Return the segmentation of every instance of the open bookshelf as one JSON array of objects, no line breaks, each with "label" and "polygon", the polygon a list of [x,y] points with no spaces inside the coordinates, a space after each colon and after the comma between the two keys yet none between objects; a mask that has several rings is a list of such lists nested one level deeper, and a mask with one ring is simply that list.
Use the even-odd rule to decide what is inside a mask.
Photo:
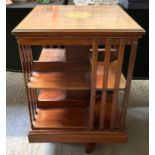
[{"label": "open bookshelf", "polygon": [[[136,55],[137,46],[139,37],[144,34],[144,30],[129,16],[124,12],[120,6],[116,5],[88,6],[86,7],[78,6],[37,6],[13,31],[18,40],[20,58],[23,71],[28,101],[31,129],[28,136],[30,142],[58,142],[81,143],[85,143],[86,152],[91,152],[95,143],[123,143],[127,142],[127,134],[124,130],[130,88]],[[122,72],[124,57],[127,47],[131,48],[128,63],[128,69],[126,79]],[[33,48],[36,46],[42,47],[39,58],[34,61],[33,52]],[[122,91],[123,96],[121,101],[120,91]],[[71,17],[65,16],[69,14]]]},{"label": "open bookshelf", "polygon": [[[41,88],[48,89],[46,88],[57,89],[83,89],[85,90],[90,89],[90,69],[87,64],[83,64],[83,65],[76,62],[65,62],[65,51],[62,49],[55,49],[49,48],[51,49],[46,49],[44,48],[41,53],[38,61],[35,61],[34,68],[34,70],[40,70],[37,68],[41,68],[42,71],[38,72],[32,72],[32,75],[28,84],[28,87],[32,89]],[[113,89],[114,87],[115,77],[115,73],[117,65],[117,60],[110,64],[109,71],[108,85],[108,89]],[[102,89],[104,72],[103,67],[104,69],[104,63],[99,62],[97,68],[97,80],[96,87],[97,91]],[[122,74],[121,73],[121,77],[119,89],[124,89],[126,81],[124,75]],[[57,69],[59,71],[56,71],[56,67]],[[49,71],[49,70],[53,70],[54,71]]]}]

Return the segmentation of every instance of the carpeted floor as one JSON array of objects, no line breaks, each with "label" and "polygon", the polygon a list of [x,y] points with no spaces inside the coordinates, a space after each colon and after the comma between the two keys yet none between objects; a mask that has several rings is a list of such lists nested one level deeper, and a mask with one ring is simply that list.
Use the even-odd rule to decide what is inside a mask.
[{"label": "carpeted floor", "polygon": [[[28,115],[27,102],[24,88],[23,77],[21,73],[7,72],[7,104],[7,155],[85,155],[84,146],[79,144],[68,144],[44,143],[40,143],[30,144],[28,141],[27,135],[29,128],[29,119]],[[97,145],[95,151],[90,155],[148,155],[148,149],[149,141],[148,137],[149,127],[149,110],[148,106],[149,102],[148,96],[149,86],[149,80],[133,80],[132,85],[129,102],[129,107],[127,115],[126,131],[128,131],[129,136],[129,140],[127,144],[101,144]]]}]

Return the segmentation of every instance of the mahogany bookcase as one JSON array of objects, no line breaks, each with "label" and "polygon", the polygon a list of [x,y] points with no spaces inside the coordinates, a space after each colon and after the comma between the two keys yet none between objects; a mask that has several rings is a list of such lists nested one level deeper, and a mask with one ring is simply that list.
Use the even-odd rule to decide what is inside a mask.
[{"label": "mahogany bookcase", "polygon": [[[128,99],[136,55],[138,40],[144,33],[144,29],[137,24],[119,5],[85,6],[61,6],[41,5],[34,8],[28,15],[12,32],[16,37],[18,44],[21,63],[24,76],[25,84],[27,95],[30,119],[31,128],[28,135],[30,142],[51,142],[74,143],[81,143],[85,144],[86,152],[92,152],[95,143],[123,143],[127,142],[127,133],[124,131],[125,127],[125,121],[128,103]],[[128,64],[128,68],[126,78],[122,72],[124,56],[127,48],[131,49]],[[38,46],[41,46],[40,56],[36,59],[33,56],[33,49]]]}]

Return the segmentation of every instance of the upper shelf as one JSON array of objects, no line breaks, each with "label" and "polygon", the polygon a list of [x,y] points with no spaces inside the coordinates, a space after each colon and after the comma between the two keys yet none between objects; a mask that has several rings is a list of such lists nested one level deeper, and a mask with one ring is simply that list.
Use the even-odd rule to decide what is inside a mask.
[{"label": "upper shelf", "polygon": [[[86,89],[90,89],[90,80],[89,82],[90,76],[90,72],[88,69],[82,68],[84,69],[72,70],[68,69],[60,71],[41,72],[33,72],[29,83],[28,82],[28,87],[34,89],[46,88],[57,89],[81,89],[79,90]],[[110,64],[110,66],[108,80],[108,89],[112,89],[114,88],[115,76],[116,67],[117,61],[115,61]],[[103,81],[104,69],[104,65],[103,63],[99,63],[97,69],[97,79],[96,88],[97,90],[101,90],[102,89]],[[124,77],[122,73],[121,76],[120,85],[119,89],[123,89],[125,88],[125,84],[126,82]]]},{"label": "upper shelf", "polygon": [[[32,77],[30,78],[30,82],[28,83],[28,87],[30,88],[37,89],[41,88],[41,89],[45,88],[52,89],[65,89],[70,90],[68,89],[73,89],[77,90],[78,89],[82,89],[86,90],[90,89],[90,68],[89,64],[81,64],[68,61],[66,61],[66,53],[65,49],[57,48],[43,48],[40,55],[39,60],[34,62],[34,72],[32,73]],[[116,69],[117,61],[113,61],[110,65],[108,81],[108,89],[114,89],[115,73]],[[104,63],[98,63],[97,68],[97,78],[96,89],[101,90],[102,88],[103,83],[104,67]],[[124,77],[121,73],[120,88],[118,89],[123,89],[125,88],[125,84],[126,82]]]}]

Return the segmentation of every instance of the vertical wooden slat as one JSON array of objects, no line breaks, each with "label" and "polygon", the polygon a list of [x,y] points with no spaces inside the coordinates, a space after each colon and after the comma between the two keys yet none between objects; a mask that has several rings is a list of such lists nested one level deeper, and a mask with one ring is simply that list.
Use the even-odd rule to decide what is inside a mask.
[{"label": "vertical wooden slat", "polygon": [[28,72],[27,61],[25,53],[24,45],[19,46],[21,47],[21,52],[23,60],[24,71],[26,80],[27,83],[29,78],[28,76]]},{"label": "vertical wooden slat", "polygon": [[37,97],[36,90],[32,89],[31,90],[31,91],[33,102],[34,107],[35,111],[35,113],[37,113],[36,108],[37,110]]},{"label": "vertical wooden slat", "polygon": [[114,89],[114,93],[112,103],[111,115],[110,124],[110,129],[113,130],[115,126],[116,113],[117,105],[118,91],[119,91],[120,79],[122,67],[123,60],[125,47],[125,43],[124,39],[120,39],[119,51],[118,51],[119,53],[118,54],[117,67],[115,77]]},{"label": "vertical wooden slat", "polygon": [[[27,53],[27,57],[29,69],[29,79],[31,77],[32,71],[33,60],[32,51],[30,46],[26,46]],[[29,89],[30,94],[32,102],[33,109],[34,111],[34,115],[36,112],[36,105],[37,105],[34,93],[35,90]]]},{"label": "vertical wooden slat", "polygon": [[22,69],[23,74],[24,76],[25,88],[27,96],[28,104],[30,118],[31,128],[33,128],[32,124],[33,118],[34,120],[33,110],[32,110],[30,98],[27,86],[28,79],[27,78],[27,69],[25,63],[25,59],[24,54],[23,45],[18,45],[19,52],[20,58]]},{"label": "vertical wooden slat", "polygon": [[125,126],[126,112],[127,112],[128,102],[129,95],[131,83],[133,73],[136,56],[138,43],[138,38],[134,38],[132,41],[131,51],[130,56],[128,67],[127,78],[126,83],[125,92],[123,100],[122,111],[121,127],[121,130],[123,130]]},{"label": "vertical wooden slat", "polygon": [[92,130],[94,126],[94,109],[96,97],[96,82],[97,66],[97,60],[98,40],[95,40],[94,38],[93,42],[93,46],[92,57],[92,61],[91,68],[92,66],[91,70],[92,68],[91,73],[91,89],[90,104],[89,119],[89,129]]},{"label": "vertical wooden slat", "polygon": [[[31,72],[32,72],[31,68],[33,68],[31,66],[32,62],[31,64],[31,59],[32,59],[30,54],[31,50],[30,52],[30,46],[26,45],[24,45],[23,48],[23,53],[25,62],[26,70],[27,78],[27,82],[28,82],[31,76]],[[32,109],[33,119],[35,119],[35,115],[36,109],[35,103],[33,97],[32,90],[31,89],[27,89],[27,90],[29,97],[30,102]]]},{"label": "vertical wooden slat", "polygon": [[[25,53],[27,62],[28,70],[28,76],[30,79],[32,72],[33,67],[32,69],[33,62],[33,59],[31,47],[28,45],[26,46],[25,47]],[[36,105],[37,105],[35,97],[35,92],[34,91],[36,90],[29,89],[28,90],[30,97],[31,102],[34,112],[33,112],[35,116],[36,110]]]},{"label": "vertical wooden slat", "polygon": [[[22,46],[23,50],[23,54],[25,63],[24,62],[26,70],[26,75],[27,79],[26,82],[27,80],[26,84],[26,86],[31,76],[31,70],[30,55],[29,54],[30,50],[28,49],[28,45],[24,45]],[[35,105],[34,105],[32,93],[30,89],[29,90],[27,86],[27,91],[28,95],[29,99],[28,97],[30,104],[30,106],[32,111],[33,121],[35,118]]]},{"label": "vertical wooden slat", "polygon": [[34,115],[35,115],[36,111],[36,104],[34,96],[34,90],[33,90],[29,88],[28,89],[30,96],[32,106]]},{"label": "vertical wooden slat", "polygon": [[100,113],[100,121],[99,128],[102,129],[104,128],[105,120],[105,113],[106,103],[107,89],[108,79],[109,67],[111,55],[111,50],[110,52],[111,46],[111,41],[112,40],[108,39],[106,41],[105,53],[104,64],[104,69],[103,67],[104,71],[103,80],[103,84],[102,89],[103,87],[102,94],[101,102]]},{"label": "vertical wooden slat", "polygon": [[33,66],[33,59],[32,50],[30,46],[28,46],[29,54],[31,67],[31,72],[32,74]]},{"label": "vertical wooden slat", "polygon": [[30,61],[29,50],[27,45],[26,45],[22,48],[24,48],[25,60],[27,68],[28,80],[29,81],[31,74],[30,76],[31,70],[31,66]]}]

